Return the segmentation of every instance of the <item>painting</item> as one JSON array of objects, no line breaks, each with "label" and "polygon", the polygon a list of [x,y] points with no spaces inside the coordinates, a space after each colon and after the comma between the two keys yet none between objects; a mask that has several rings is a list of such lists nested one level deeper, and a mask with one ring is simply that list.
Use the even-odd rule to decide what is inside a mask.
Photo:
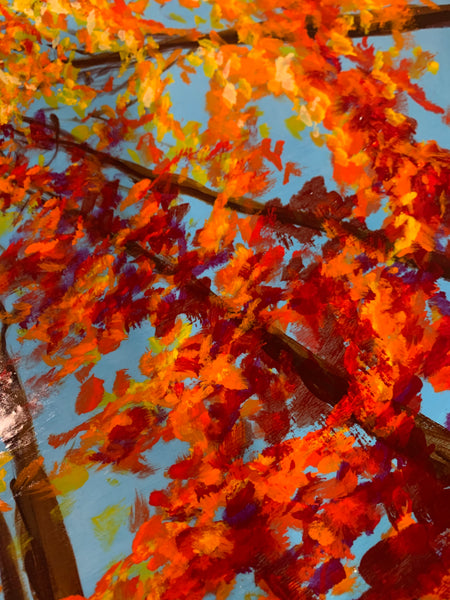
[{"label": "painting", "polygon": [[0,599],[7,600],[446,600],[450,598],[450,161],[449,157],[450,5],[404,0],[302,0],[0,0]]}]

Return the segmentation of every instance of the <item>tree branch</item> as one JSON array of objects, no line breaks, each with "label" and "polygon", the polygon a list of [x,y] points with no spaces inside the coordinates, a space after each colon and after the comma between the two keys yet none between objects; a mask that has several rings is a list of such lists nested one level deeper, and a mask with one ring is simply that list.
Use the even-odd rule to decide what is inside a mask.
[{"label": "tree branch", "polygon": [[[349,385],[348,377],[346,373],[316,355],[306,347],[287,335],[277,327],[266,328],[262,327],[263,349],[270,358],[275,361],[280,370],[288,371],[291,366],[307,388],[315,397],[332,407],[336,406],[347,393]],[[428,445],[433,447],[430,458],[435,474],[444,479],[450,478],[450,432],[444,427],[419,413],[414,419],[416,428],[422,432]],[[174,261],[155,254],[144,248],[136,242],[129,242],[126,247],[127,252],[135,258],[144,257],[151,260],[157,272],[164,275],[173,276],[176,272],[176,265]],[[188,280],[187,287],[192,286],[198,295],[199,290],[204,297],[216,303],[222,301],[220,297],[193,276]],[[359,423],[371,437],[378,437],[372,430]],[[382,443],[389,445],[387,439],[381,438]],[[401,453],[405,450],[392,448]]]},{"label": "tree branch", "polygon": [[[450,4],[434,7],[415,5],[410,6],[410,14],[409,18],[403,26],[401,31],[415,31],[428,29],[445,28],[450,27]],[[349,33],[349,37],[354,38],[391,35],[395,29],[392,22],[381,23],[377,22],[372,23],[368,30],[361,26],[360,14],[355,14],[352,28]]]},{"label": "tree branch", "polygon": [[[370,246],[378,248],[380,243],[384,244],[385,248],[390,248],[393,244],[382,230],[371,231],[366,227],[356,222],[336,221],[328,217],[319,217],[310,211],[294,210],[287,206],[276,206],[264,204],[247,197],[229,198],[225,205],[226,208],[248,215],[262,215],[276,220],[282,224],[307,228],[319,233],[326,233],[327,229],[326,224],[334,222],[344,233],[352,236]],[[101,164],[115,168],[135,182],[145,179],[152,181],[158,180],[177,187],[180,194],[194,198],[213,207],[219,193],[212,190],[192,179],[175,173],[158,173],[146,167],[125,159],[116,158],[107,153],[94,149],[86,143],[77,143],[68,132],[64,132],[64,137],[59,138],[59,145],[69,151],[73,148],[77,148],[97,158]],[[412,255],[406,255],[399,257],[395,257],[397,261],[419,270],[428,270],[450,281],[450,258],[444,254],[436,251],[427,251],[420,265]],[[36,122],[32,118],[24,117],[24,121],[30,124]],[[46,128],[53,129],[48,124]]]},{"label": "tree branch", "polygon": [[[219,41],[225,45],[233,45],[242,44],[236,29],[231,28],[225,30],[204,34],[191,30],[182,35],[161,37],[154,40],[159,44],[156,52],[163,54],[178,49],[193,51],[200,47],[202,41],[211,40]],[[415,5],[410,6],[410,18],[403,24],[402,31],[413,31],[440,28],[446,28],[450,26],[450,4],[434,7]],[[359,14],[348,15],[352,17],[352,26],[348,33],[348,37],[355,38],[392,35],[395,30],[393,22],[382,22],[380,15],[374,12],[375,20],[367,29],[361,25],[361,19]],[[72,65],[78,69],[84,70],[92,68],[121,65],[123,59],[120,52],[104,52],[78,58],[71,61]],[[317,29],[311,20],[306,16],[305,26],[312,39],[317,33]],[[281,37],[274,34],[274,37],[288,43],[294,41],[294,37],[290,35]],[[148,57],[153,59],[153,54]]]}]

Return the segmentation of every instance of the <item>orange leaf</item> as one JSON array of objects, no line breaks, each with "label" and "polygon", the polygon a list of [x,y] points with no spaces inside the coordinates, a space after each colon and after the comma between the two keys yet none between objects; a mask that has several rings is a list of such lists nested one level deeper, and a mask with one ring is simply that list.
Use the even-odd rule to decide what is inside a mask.
[{"label": "orange leaf", "polygon": [[0,499],[0,512],[6,512],[11,510],[11,508],[7,503]]}]

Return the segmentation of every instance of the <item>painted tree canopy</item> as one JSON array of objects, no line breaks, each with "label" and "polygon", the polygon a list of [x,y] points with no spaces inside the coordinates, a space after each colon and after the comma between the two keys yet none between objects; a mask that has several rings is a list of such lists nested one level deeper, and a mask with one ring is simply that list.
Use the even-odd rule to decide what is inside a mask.
[{"label": "painted tree canopy", "polygon": [[[421,413],[421,388],[427,380],[437,393],[450,389],[450,304],[442,287],[450,278],[450,152],[435,141],[418,141],[410,100],[449,125],[450,113],[430,100],[419,79],[429,72],[439,77],[437,58],[414,43],[414,30],[450,25],[450,7],[369,0],[252,1],[236,0],[160,2],[109,0],[0,1],[0,197],[5,244],[0,253],[1,342],[0,389],[1,433],[17,472],[12,487],[22,542],[18,561],[8,547],[0,552],[0,572],[6,600],[28,597],[19,572],[22,566],[36,600],[84,597],[74,556],[56,499],[63,482],[102,469],[144,477],[152,471],[152,448],[177,440],[182,451],[166,472],[166,488],[149,490],[135,524],[132,551],[103,575],[90,599],[195,600],[230,597],[239,574],[253,574],[252,597],[271,600],[315,600],[333,594],[366,600],[448,600],[450,593],[450,431]],[[7,347],[7,328],[15,332],[42,374],[29,386],[55,386],[73,376],[79,383],[78,397],[64,400],[81,418],[78,426],[49,438],[53,446],[66,448],[65,460],[48,477],[33,429],[33,411]],[[149,346],[142,355],[130,355],[108,381],[96,370],[115,356],[138,327],[149,330]],[[332,167],[332,180],[302,174],[311,148],[319,147]],[[354,549],[385,517],[391,528],[361,556]],[[277,103],[285,113],[283,131],[269,130],[264,113]],[[191,117],[183,99],[190,94],[201,109]],[[298,155],[285,157],[285,146],[296,141]],[[1,539],[11,538],[6,522],[0,518]],[[378,34],[389,40],[384,51],[375,44]]]}]

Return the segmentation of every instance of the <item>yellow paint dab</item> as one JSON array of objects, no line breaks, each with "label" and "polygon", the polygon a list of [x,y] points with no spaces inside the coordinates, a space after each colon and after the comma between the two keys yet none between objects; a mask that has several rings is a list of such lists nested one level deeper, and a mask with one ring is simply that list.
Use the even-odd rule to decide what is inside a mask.
[{"label": "yellow paint dab", "polygon": [[129,515],[130,509],[120,504],[107,506],[98,516],[92,518],[94,533],[105,552],[111,546],[121,526],[125,524]]}]

